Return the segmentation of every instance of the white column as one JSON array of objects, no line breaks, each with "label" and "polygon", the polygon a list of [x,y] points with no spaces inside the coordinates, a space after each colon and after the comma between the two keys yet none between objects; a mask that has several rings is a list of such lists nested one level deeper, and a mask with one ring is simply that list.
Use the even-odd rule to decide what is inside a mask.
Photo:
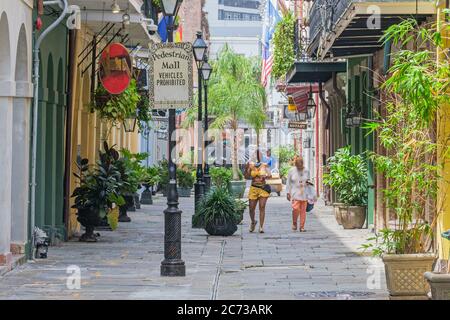
[{"label": "white column", "polygon": [[12,148],[12,172],[11,201],[11,210],[12,214],[11,221],[11,235],[12,249],[13,253],[18,253],[23,254],[27,240],[28,229],[29,179],[29,153],[30,145],[29,141],[30,133],[30,99],[25,97],[16,97],[13,101]]},{"label": "white column", "polygon": [[11,259],[10,247],[11,231],[11,189],[12,167],[12,97],[2,95],[4,96],[0,96],[0,162],[1,166],[0,171],[0,265],[4,264],[8,265]]}]

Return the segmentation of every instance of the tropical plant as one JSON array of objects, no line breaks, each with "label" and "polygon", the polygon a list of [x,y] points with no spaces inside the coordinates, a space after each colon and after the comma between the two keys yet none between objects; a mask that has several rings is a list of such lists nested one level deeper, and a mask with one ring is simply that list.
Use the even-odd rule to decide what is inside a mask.
[{"label": "tropical plant", "polygon": [[113,95],[109,94],[102,85],[98,86],[95,93],[95,97],[106,97],[106,102],[100,103],[95,102],[91,104],[91,111],[97,111],[100,117],[115,124],[122,121],[131,116],[136,116],[138,104],[141,99],[141,96],[137,90],[136,81],[132,79],[127,89],[119,95]]},{"label": "tropical plant", "polygon": [[194,183],[194,176],[192,175],[192,171],[186,169],[178,168],[177,169],[177,179],[178,187],[183,188],[191,189],[193,187]]},{"label": "tropical plant", "polygon": [[236,201],[228,192],[226,189],[220,188],[214,188],[202,198],[199,204],[197,212],[193,215],[193,223],[205,226],[209,224],[223,225],[228,223],[237,224],[240,222],[240,215],[238,214]]},{"label": "tropical plant", "polygon": [[226,189],[227,188],[229,183],[232,179],[232,172],[233,171],[228,168],[224,167],[211,167],[209,171],[211,178],[212,184],[217,187],[220,188]]},{"label": "tropical plant", "polygon": [[137,121],[140,131],[143,132],[148,128],[149,128],[151,120],[152,120],[150,107],[149,100],[147,93],[140,95],[140,99],[137,105]]},{"label": "tropical plant", "polygon": [[296,151],[292,145],[285,145],[281,146],[278,146],[280,147],[274,149],[274,153],[278,159],[278,161],[280,168],[285,164],[289,165],[294,164],[290,162],[292,162],[296,155]]},{"label": "tropical plant", "polygon": [[[238,153],[238,134],[239,119],[254,124],[258,124],[259,129],[265,118],[265,92],[260,83],[260,65],[255,60],[236,53],[226,44],[219,53],[217,61],[210,61],[213,69],[209,82],[209,101],[208,105],[210,114],[216,116],[210,127],[212,129],[223,129],[230,128],[232,132],[232,158],[233,180],[239,180]],[[184,126],[192,126],[196,118],[197,108],[190,108],[187,113],[187,116],[184,122]]]},{"label": "tropical plant", "polygon": [[[389,41],[400,49],[391,55],[392,65],[389,70],[390,78],[382,85],[386,115],[366,125],[369,132],[376,132],[380,143],[386,152],[371,155],[376,170],[387,178],[387,187],[383,190],[384,200],[395,219],[395,225],[389,226],[382,230],[363,247],[372,250],[373,254],[393,253],[397,254],[418,253],[426,252],[432,237],[432,231],[436,223],[437,214],[428,218],[425,210],[430,204],[436,205],[437,192],[443,163],[448,157],[450,147],[436,143],[435,121],[439,110],[439,106],[450,101],[449,87],[450,83],[450,66],[448,52],[444,46],[444,40],[435,23],[420,25],[413,19],[408,19],[388,28],[384,36],[384,42]],[[436,48],[446,57],[437,64]],[[437,203],[437,213],[442,210]],[[436,160],[442,160],[442,164]]]},{"label": "tropical plant", "polygon": [[114,161],[118,159],[118,153],[105,142],[104,145],[104,151],[99,151],[99,159],[95,167],[90,170],[88,159],[78,159],[77,164],[78,171],[73,174],[79,181],[79,185],[73,192],[71,196],[75,198],[72,208],[78,209],[79,220],[83,220],[82,214],[88,212],[94,212],[98,213],[98,218],[102,219],[107,215],[108,211],[112,209],[113,204],[122,205],[124,200],[119,191],[122,186],[122,182],[120,173],[114,165]]},{"label": "tropical plant", "polygon": [[126,149],[122,149],[121,152],[122,156],[114,164],[118,169],[121,174],[121,178],[123,182],[124,182],[120,191],[123,195],[136,193],[139,188],[140,183],[145,179],[146,175],[146,169],[140,162],[149,156],[145,153],[132,153]]},{"label": "tropical plant", "polygon": [[142,182],[145,184],[148,184],[149,186],[153,186],[159,183],[161,180],[159,169],[157,166],[146,167]]},{"label": "tropical plant", "polygon": [[366,204],[367,198],[367,192],[368,188],[367,183],[367,166],[366,162],[361,155],[352,155],[349,146],[336,150],[336,154],[327,160],[328,172],[323,175],[323,183],[333,188],[337,193],[339,201],[350,206],[362,206]]},{"label": "tropical plant", "polygon": [[169,181],[168,160],[166,159],[162,159],[164,160],[159,161],[158,166],[157,166],[159,174],[158,174],[160,178],[159,185],[160,190],[166,190],[167,187],[169,183]]},{"label": "tropical plant", "polygon": [[286,163],[284,164],[280,167],[279,173],[280,171],[280,177],[285,178],[286,178],[291,167],[289,164]]},{"label": "tropical plant", "polygon": [[292,66],[295,60],[295,51],[294,47],[295,33],[295,27],[296,19],[293,13],[290,11],[285,14],[280,22],[276,25],[273,37],[274,56],[274,60],[272,69],[272,73],[273,77],[278,78],[283,77]]}]

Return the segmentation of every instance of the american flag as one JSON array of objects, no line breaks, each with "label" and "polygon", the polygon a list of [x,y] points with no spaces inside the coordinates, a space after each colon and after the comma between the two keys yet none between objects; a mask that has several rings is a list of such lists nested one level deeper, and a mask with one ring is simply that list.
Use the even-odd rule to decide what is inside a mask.
[{"label": "american flag", "polygon": [[270,74],[272,70],[273,62],[274,57],[272,51],[271,53],[270,41],[272,38],[276,25],[281,19],[278,11],[278,7],[277,3],[273,3],[272,0],[266,0],[264,12],[263,32],[262,37],[263,41],[262,46],[262,58],[263,62],[262,65],[261,82],[264,87],[267,85]]}]

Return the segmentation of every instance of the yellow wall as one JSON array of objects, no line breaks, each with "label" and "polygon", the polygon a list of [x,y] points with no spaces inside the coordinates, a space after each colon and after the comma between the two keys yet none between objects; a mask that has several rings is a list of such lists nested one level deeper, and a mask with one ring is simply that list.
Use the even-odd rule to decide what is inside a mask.
[{"label": "yellow wall", "polygon": [[[439,258],[444,259],[449,259],[450,241],[444,239],[439,235],[444,231],[450,229],[450,195],[448,194],[450,183],[450,160],[441,158],[439,162],[444,165],[442,175],[443,175],[443,179],[439,185],[438,201],[437,201],[439,213],[437,228],[437,236],[438,242]],[[448,147],[448,142],[447,140],[450,135],[450,110],[448,105],[445,105],[440,108],[438,116],[438,138],[440,145],[440,150],[438,150],[438,156],[442,154],[442,150],[446,147]],[[438,5],[438,21],[443,21],[442,9],[445,8],[445,1],[441,1]],[[448,30],[444,32],[443,39],[447,38],[446,43],[446,48],[450,47],[450,42],[448,38],[450,35]]]},{"label": "yellow wall", "polygon": [[[72,142],[71,154],[72,172],[77,172],[76,161],[77,155],[88,159],[91,165],[98,159],[98,150],[102,147],[104,139],[111,146],[115,144],[118,150],[126,148],[135,153],[139,151],[139,136],[137,128],[134,133],[125,133],[121,124],[116,128],[102,121],[96,114],[89,111],[89,106],[91,99],[90,89],[91,83],[91,77],[90,68],[84,75],[80,75],[87,66],[91,59],[89,57],[78,67],[78,60],[75,64],[75,74],[73,83],[73,87],[68,89],[73,91],[73,104],[72,123],[71,144]],[[83,24],[77,34],[75,56],[76,58],[81,52],[92,40],[93,33]],[[80,227],[77,218],[75,209],[71,209],[69,221],[68,233],[69,237],[80,231]],[[77,181],[71,175],[71,193],[77,186]],[[104,43],[97,46],[101,49],[105,45]],[[72,198],[69,205],[73,205],[73,200]]]}]

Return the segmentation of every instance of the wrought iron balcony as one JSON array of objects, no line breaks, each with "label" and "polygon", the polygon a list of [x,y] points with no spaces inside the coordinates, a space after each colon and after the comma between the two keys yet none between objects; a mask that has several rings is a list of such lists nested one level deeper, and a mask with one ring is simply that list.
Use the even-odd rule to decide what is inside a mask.
[{"label": "wrought iron balcony", "polygon": [[363,54],[370,54],[380,49],[382,45],[380,39],[384,31],[390,26],[408,17],[416,17],[420,22],[435,13],[434,0],[399,0],[394,1],[388,0],[315,0],[309,12],[310,44],[307,51],[310,56],[315,56],[322,59],[328,56],[341,57]]}]

